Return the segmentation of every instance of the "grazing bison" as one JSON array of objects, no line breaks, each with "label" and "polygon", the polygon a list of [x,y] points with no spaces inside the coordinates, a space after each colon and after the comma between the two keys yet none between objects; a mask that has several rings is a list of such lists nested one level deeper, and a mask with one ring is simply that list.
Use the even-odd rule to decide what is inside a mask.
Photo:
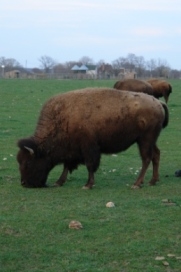
[{"label": "grazing bison", "polygon": [[154,185],[158,179],[158,170],[159,166],[160,152],[156,145],[157,139],[162,129],[168,125],[168,110],[166,104],[160,102],[153,97],[145,94],[138,93],[105,88],[88,88],[69,92],[52,97],[43,107],[40,115],[34,135],[31,137],[19,140],[17,145],[20,149],[17,155],[21,177],[21,184],[26,187],[41,187],[45,186],[48,174],[57,164],[64,164],[63,172],[55,184],[62,185],[66,180],[67,174],[77,168],[79,164],[85,164],[88,171],[88,180],[84,188],[92,188],[94,181],[94,174],[98,168],[100,163],[100,158],[102,153],[108,154],[120,152],[125,150],[135,143],[138,145],[142,161],[142,168],[138,177],[135,183],[135,188],[142,184],[147,169],[151,160],[153,165],[153,175],[149,184]]},{"label": "grazing bison", "polygon": [[147,82],[142,80],[134,79],[124,79],[119,81],[118,81],[114,84],[113,88],[120,90],[126,90],[138,92],[145,93],[151,95],[153,95],[153,89],[151,85]]},{"label": "grazing bison", "polygon": [[167,104],[169,97],[170,93],[172,92],[172,88],[170,84],[164,80],[156,79],[150,79],[146,81],[150,84],[151,84],[151,85],[153,89],[153,96],[157,98],[158,100],[160,97],[164,97],[164,98]]}]

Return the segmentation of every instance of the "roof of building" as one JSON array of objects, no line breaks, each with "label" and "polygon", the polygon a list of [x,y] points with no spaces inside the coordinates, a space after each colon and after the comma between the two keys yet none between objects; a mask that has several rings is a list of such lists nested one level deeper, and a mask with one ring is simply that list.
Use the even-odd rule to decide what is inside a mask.
[{"label": "roof of building", "polygon": [[71,69],[71,70],[76,71],[87,71],[88,69],[89,68],[85,65],[81,65],[80,68],[78,65],[74,65]]},{"label": "roof of building", "polygon": [[71,70],[75,71],[79,70],[79,66],[78,65],[74,65],[71,69]]},{"label": "roof of building", "polygon": [[79,70],[84,71],[88,70],[88,69],[85,65],[81,65],[79,68]]}]

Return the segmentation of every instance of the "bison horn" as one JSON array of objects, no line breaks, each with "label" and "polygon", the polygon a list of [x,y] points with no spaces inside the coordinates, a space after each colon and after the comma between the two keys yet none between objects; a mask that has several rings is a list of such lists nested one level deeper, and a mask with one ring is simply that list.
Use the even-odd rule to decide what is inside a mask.
[{"label": "bison horn", "polygon": [[25,149],[29,151],[32,156],[34,154],[34,150],[33,149],[26,146],[24,146]]}]

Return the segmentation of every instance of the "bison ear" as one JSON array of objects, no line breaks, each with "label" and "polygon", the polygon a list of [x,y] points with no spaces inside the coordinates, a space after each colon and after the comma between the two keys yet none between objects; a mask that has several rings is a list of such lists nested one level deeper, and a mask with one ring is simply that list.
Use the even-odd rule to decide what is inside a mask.
[{"label": "bison ear", "polygon": [[29,138],[25,139],[21,139],[19,140],[17,145],[18,145],[19,148],[23,150],[27,150],[31,155],[33,155],[37,153],[37,145],[33,139],[32,138]]}]

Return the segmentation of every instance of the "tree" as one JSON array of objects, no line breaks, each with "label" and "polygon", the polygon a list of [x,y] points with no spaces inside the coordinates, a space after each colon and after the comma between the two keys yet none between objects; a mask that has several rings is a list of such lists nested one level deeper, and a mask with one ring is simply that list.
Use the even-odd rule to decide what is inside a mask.
[{"label": "tree", "polygon": [[114,61],[113,62],[112,64],[115,70],[122,68],[131,70],[135,69],[135,68],[137,64],[138,63],[137,58],[134,54],[128,54],[126,58],[124,57],[120,57]]},{"label": "tree", "polygon": [[55,66],[56,62],[54,59],[48,56],[44,55],[45,56],[41,56],[39,60],[41,64],[41,68],[46,72],[44,73],[50,73],[51,69]]},{"label": "tree", "polygon": [[4,66],[6,70],[8,69],[12,69],[14,67],[21,67],[21,65],[18,61],[13,58],[10,58],[0,57],[0,66],[4,65]]},{"label": "tree", "polygon": [[157,63],[157,67],[156,69],[158,78],[159,77],[167,77],[169,76],[170,68],[168,63],[167,62],[167,61],[159,59],[158,59]]},{"label": "tree", "polygon": [[98,66],[100,66],[106,62],[102,59],[101,59],[95,64]]},{"label": "tree", "polygon": [[127,59],[128,67],[127,68],[131,69],[129,70],[135,69],[137,62],[137,58],[135,54],[131,53],[127,55]]},{"label": "tree", "polygon": [[142,77],[144,76],[146,63],[143,56],[139,56],[135,58],[135,63],[137,75],[138,77]]},{"label": "tree", "polygon": [[[65,68],[71,70],[72,67],[78,63],[75,61],[69,61],[65,63],[64,66]],[[81,63],[78,64],[81,65]]]},{"label": "tree", "polygon": [[115,75],[118,76],[119,73],[122,68],[126,68],[125,65],[125,58],[121,57],[117,59],[112,62],[112,66],[114,70]]},{"label": "tree", "polygon": [[181,71],[179,71],[175,69],[174,69],[170,71],[170,77],[173,78],[181,78]]},{"label": "tree", "polygon": [[94,63],[92,59],[87,56],[84,56],[78,61],[85,65],[92,64]]},{"label": "tree", "polygon": [[146,65],[149,71],[149,75],[150,77],[154,77],[154,75],[155,77],[154,72],[157,66],[156,60],[152,59],[150,59],[150,60],[146,62]]}]

